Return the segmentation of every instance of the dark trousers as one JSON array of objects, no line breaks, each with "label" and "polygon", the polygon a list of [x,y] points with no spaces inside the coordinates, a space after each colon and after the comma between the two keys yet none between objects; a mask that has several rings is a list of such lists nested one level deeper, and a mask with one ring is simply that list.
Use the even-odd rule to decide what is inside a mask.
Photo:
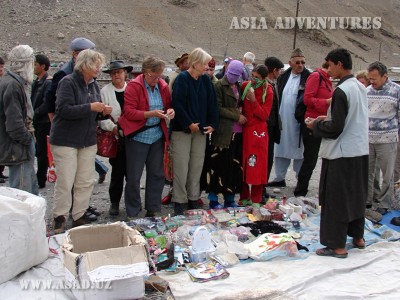
[{"label": "dark trousers", "polygon": [[268,145],[268,167],[267,182],[269,182],[269,179],[271,172],[274,160],[274,149],[275,141],[274,143],[275,137],[274,133],[275,129],[273,128],[268,128],[268,136],[269,140]]},{"label": "dark trousers", "polygon": [[164,144],[162,138],[152,144],[147,144],[136,141],[130,139],[125,142],[127,168],[126,171],[127,177],[126,175],[127,182],[125,188],[125,203],[127,215],[129,217],[136,217],[142,209],[142,205],[140,193],[140,182],[145,165],[146,167],[145,202],[145,210],[153,212],[161,212],[161,197],[164,185],[163,158]]},{"label": "dark trousers", "polygon": [[118,151],[117,157],[113,158],[109,158],[109,162],[112,167],[111,174],[111,178],[110,182],[109,191],[110,200],[112,204],[119,204],[122,196],[124,183],[124,179],[126,176],[126,159],[125,148],[123,148]]},{"label": "dark trousers", "polygon": [[365,218],[361,218],[347,222],[342,222],[335,220],[334,221],[330,215],[329,217],[329,212],[325,212],[324,208],[321,209],[320,232],[320,243],[325,246],[332,249],[341,248],[345,248],[346,245],[347,235],[356,239],[362,239],[364,235]]},{"label": "dark trousers", "polygon": [[3,174],[3,172],[5,168],[5,166],[4,165],[0,165],[0,174]]},{"label": "dark trousers", "polygon": [[314,169],[317,163],[319,150],[320,149],[321,139],[313,136],[312,131],[307,128],[302,128],[302,135],[304,147],[304,159],[298,175],[297,185],[294,191],[294,196],[306,196],[308,191],[309,182],[312,175]]},{"label": "dark trousers", "polygon": [[45,123],[38,123],[34,124],[36,144],[35,143],[36,148],[37,170],[36,174],[39,187],[44,187],[46,183],[47,177],[47,172],[49,164],[48,165],[47,144],[47,137],[50,133],[51,122]]}]

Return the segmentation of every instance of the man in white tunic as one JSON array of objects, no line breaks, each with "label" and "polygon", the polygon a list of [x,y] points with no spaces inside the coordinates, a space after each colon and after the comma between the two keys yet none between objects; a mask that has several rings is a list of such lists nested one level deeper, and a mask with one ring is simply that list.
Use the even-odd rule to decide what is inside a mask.
[{"label": "man in white tunic", "polygon": [[274,159],[275,173],[274,181],[270,182],[267,186],[276,187],[282,187],[286,186],[285,177],[292,158],[293,160],[293,168],[297,175],[303,161],[303,154],[304,148],[300,136],[300,125],[296,120],[294,115],[297,100],[304,94],[305,83],[310,73],[305,67],[305,58],[303,52],[298,48],[293,51],[289,62],[290,68],[285,71],[278,79],[277,83],[279,96],[281,100],[279,110],[282,122],[281,140],[279,144],[275,144],[275,155]]}]

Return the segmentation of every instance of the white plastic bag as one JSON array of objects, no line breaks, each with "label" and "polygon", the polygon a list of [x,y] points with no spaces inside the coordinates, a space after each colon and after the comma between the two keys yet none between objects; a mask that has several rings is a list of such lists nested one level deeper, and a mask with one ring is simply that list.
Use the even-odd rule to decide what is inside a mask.
[{"label": "white plastic bag", "polygon": [[48,258],[49,250],[46,234],[45,214],[46,208],[46,202],[43,198],[24,191],[7,187],[0,187],[0,264],[1,268],[0,277],[0,284],[5,282],[22,272],[45,261]]}]

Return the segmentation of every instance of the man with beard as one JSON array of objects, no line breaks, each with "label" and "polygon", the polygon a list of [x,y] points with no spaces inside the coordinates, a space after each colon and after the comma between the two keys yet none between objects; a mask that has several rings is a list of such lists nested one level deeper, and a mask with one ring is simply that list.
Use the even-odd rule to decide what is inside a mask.
[{"label": "man with beard", "polygon": [[33,194],[38,194],[38,187],[37,180],[34,168],[35,146],[32,121],[33,117],[33,110],[28,90],[33,81],[34,50],[29,45],[20,45],[13,48],[9,53],[9,71],[2,78],[0,82],[0,164],[9,166],[9,183],[10,187],[24,190]]}]

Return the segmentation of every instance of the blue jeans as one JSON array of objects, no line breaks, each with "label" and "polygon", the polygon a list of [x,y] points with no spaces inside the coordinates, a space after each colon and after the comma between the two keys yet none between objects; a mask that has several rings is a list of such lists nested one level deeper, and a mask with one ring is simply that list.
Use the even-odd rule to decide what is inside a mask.
[{"label": "blue jeans", "polygon": [[102,163],[99,159],[96,158],[95,161],[95,168],[96,172],[100,175],[99,176],[106,174],[108,171],[108,167]]},{"label": "blue jeans", "polygon": [[9,168],[9,185],[10,187],[26,191],[32,194],[38,195],[38,185],[37,178],[35,172],[34,166],[35,154],[35,144],[33,140],[29,148],[29,159],[18,165],[12,165],[8,166]]}]

